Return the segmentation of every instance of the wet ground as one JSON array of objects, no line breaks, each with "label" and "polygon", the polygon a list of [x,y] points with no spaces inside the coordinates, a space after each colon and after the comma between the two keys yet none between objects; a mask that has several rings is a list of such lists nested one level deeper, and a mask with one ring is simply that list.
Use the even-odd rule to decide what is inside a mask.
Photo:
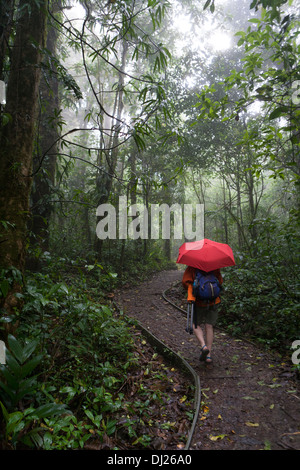
[{"label": "wet ground", "polygon": [[269,353],[244,339],[233,338],[224,331],[216,327],[214,345],[212,350],[213,366],[207,366],[199,361],[199,346],[195,337],[186,332],[186,318],[182,313],[163,298],[162,293],[168,289],[167,298],[186,309],[186,304],[180,284],[183,272],[174,270],[157,273],[148,281],[133,287],[125,287],[116,296],[116,300],[127,315],[136,318],[142,325],[174,351],[181,354],[200,376],[202,406],[190,448],[196,450],[300,450],[300,395],[299,382],[292,370],[289,358],[285,361],[278,355]]}]

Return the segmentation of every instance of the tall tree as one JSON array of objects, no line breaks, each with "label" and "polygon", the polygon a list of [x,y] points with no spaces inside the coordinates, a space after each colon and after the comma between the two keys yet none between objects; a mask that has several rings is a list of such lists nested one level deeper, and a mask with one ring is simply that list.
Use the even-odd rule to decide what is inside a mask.
[{"label": "tall tree", "polygon": [[[37,244],[43,252],[49,249],[49,227],[50,217],[53,210],[53,205],[51,202],[51,197],[53,193],[55,182],[56,157],[58,152],[59,129],[61,126],[61,116],[59,90],[59,79],[56,66],[58,31],[53,24],[50,17],[47,28],[47,40],[46,44],[47,52],[43,65],[39,91],[41,104],[38,125],[36,142],[37,146],[33,161],[33,185],[31,195],[31,222],[30,231],[32,235],[33,242]],[[61,0],[57,0],[53,5],[53,16],[61,7]]]},{"label": "tall tree", "polygon": [[[0,211],[1,231],[0,256],[2,267],[7,270],[13,267],[23,274],[25,265],[26,239],[26,229],[29,207],[29,199],[32,182],[32,157],[36,122],[38,94],[40,78],[40,63],[46,36],[47,1],[20,0],[18,7],[18,14],[16,30],[12,53],[10,71],[7,88],[7,97],[5,111],[9,117],[9,122],[1,129],[0,146]],[[15,309],[18,305],[18,300],[15,294],[21,291],[20,279],[11,283],[1,299],[1,307],[6,309],[9,314],[13,314]]]}]

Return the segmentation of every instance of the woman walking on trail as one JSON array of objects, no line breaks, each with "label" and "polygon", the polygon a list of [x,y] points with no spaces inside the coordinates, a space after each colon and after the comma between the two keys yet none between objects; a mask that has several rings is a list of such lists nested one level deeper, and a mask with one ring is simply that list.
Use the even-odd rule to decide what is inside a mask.
[{"label": "woman walking on trail", "polygon": [[[193,294],[193,283],[195,279],[196,271],[195,267],[188,266],[184,273],[182,281],[183,287],[187,290],[188,294],[187,302],[194,302],[194,314],[196,317],[196,328],[194,321],[193,331],[201,346],[200,360],[208,364],[212,364],[212,359],[211,354],[214,336],[214,327],[217,321],[218,315],[218,308],[221,301],[220,296],[209,302],[196,298]],[[213,271],[214,276],[216,277],[220,285],[222,285],[223,279],[219,268]],[[198,325],[205,324],[205,331],[206,341],[205,341],[203,329]]]}]

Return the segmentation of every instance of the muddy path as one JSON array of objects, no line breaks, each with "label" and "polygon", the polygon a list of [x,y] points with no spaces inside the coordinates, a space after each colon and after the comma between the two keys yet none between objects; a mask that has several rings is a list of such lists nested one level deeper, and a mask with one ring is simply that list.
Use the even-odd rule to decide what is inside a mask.
[{"label": "muddy path", "polygon": [[185,299],[177,298],[181,295],[178,287],[183,272],[174,270],[157,273],[149,280],[133,287],[124,287],[121,292],[116,293],[116,300],[126,315],[136,318],[142,325],[174,351],[181,354],[200,376],[202,406],[190,449],[199,450],[300,450],[300,396],[299,383],[290,369],[289,364],[283,362],[279,356],[269,354],[246,340],[233,338],[224,331],[216,328],[213,350],[213,366],[208,367],[199,362],[199,346],[194,335],[190,335],[185,331],[186,319],[183,314],[162,298],[162,292],[170,288],[168,298],[186,307]]}]

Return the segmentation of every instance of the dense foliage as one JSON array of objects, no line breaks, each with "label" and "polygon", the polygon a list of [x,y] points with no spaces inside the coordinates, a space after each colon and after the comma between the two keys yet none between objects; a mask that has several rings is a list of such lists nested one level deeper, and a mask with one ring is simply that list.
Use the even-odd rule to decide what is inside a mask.
[{"label": "dense foliage", "polygon": [[[35,274],[28,275],[24,297],[24,308],[20,317],[21,324],[17,339],[11,334],[8,339],[7,364],[1,366],[0,401],[3,418],[0,429],[1,449],[23,449],[35,447],[47,450],[89,448],[143,449],[151,443],[158,433],[168,429],[175,434],[180,423],[174,423],[172,411],[169,407],[170,394],[174,393],[173,368],[160,360],[138,331],[134,322],[115,309],[104,286],[112,287],[113,272],[105,274],[88,271],[88,266],[73,265],[73,270],[66,270],[66,259],[53,260],[48,257],[44,270]],[[192,416],[192,384],[180,397],[188,422]],[[99,275],[101,280],[99,290]]]},{"label": "dense foliage", "polygon": [[291,346],[294,340],[298,337],[300,325],[299,308],[299,222],[292,217],[286,225],[270,220],[265,221],[263,230],[260,234],[260,240],[256,247],[255,255],[247,257],[237,252],[238,267],[225,274],[225,278],[228,286],[223,301],[221,324],[234,334],[245,335],[262,344],[271,348],[287,357],[291,355]]},{"label": "dense foliage", "polygon": [[[300,330],[299,239],[300,112],[299,107],[299,12],[291,0],[263,0],[226,2],[177,0],[119,1],[93,0],[73,2],[65,0],[19,0],[0,4],[0,77],[7,85],[7,103],[1,104],[0,133],[0,257],[0,333],[7,346],[7,364],[1,366],[0,384],[1,430],[2,448],[38,447],[45,449],[83,448],[89,440],[113,447],[128,439],[132,448],[147,447],[151,439],[151,406],[167,407],[167,395],[154,387],[145,389],[141,377],[170,383],[170,372],[153,358],[144,370],[136,357],[144,346],[135,335],[135,325],[122,315],[117,316],[110,301],[113,290],[148,277],[151,272],[174,267],[181,239],[148,238],[97,238],[96,227],[105,218],[96,209],[105,204],[118,208],[119,198],[126,196],[129,205],[138,211],[141,203],[149,212],[153,204],[205,204],[205,237],[232,245],[237,266],[224,271],[225,289],[220,324],[233,334],[245,335],[288,356]],[[232,46],[218,51],[209,39],[211,29],[229,34]],[[129,382],[135,386],[136,398],[130,397]],[[175,427],[167,421],[161,423],[163,429]],[[185,413],[190,417],[189,399]],[[118,429],[118,441],[111,440]]]}]

